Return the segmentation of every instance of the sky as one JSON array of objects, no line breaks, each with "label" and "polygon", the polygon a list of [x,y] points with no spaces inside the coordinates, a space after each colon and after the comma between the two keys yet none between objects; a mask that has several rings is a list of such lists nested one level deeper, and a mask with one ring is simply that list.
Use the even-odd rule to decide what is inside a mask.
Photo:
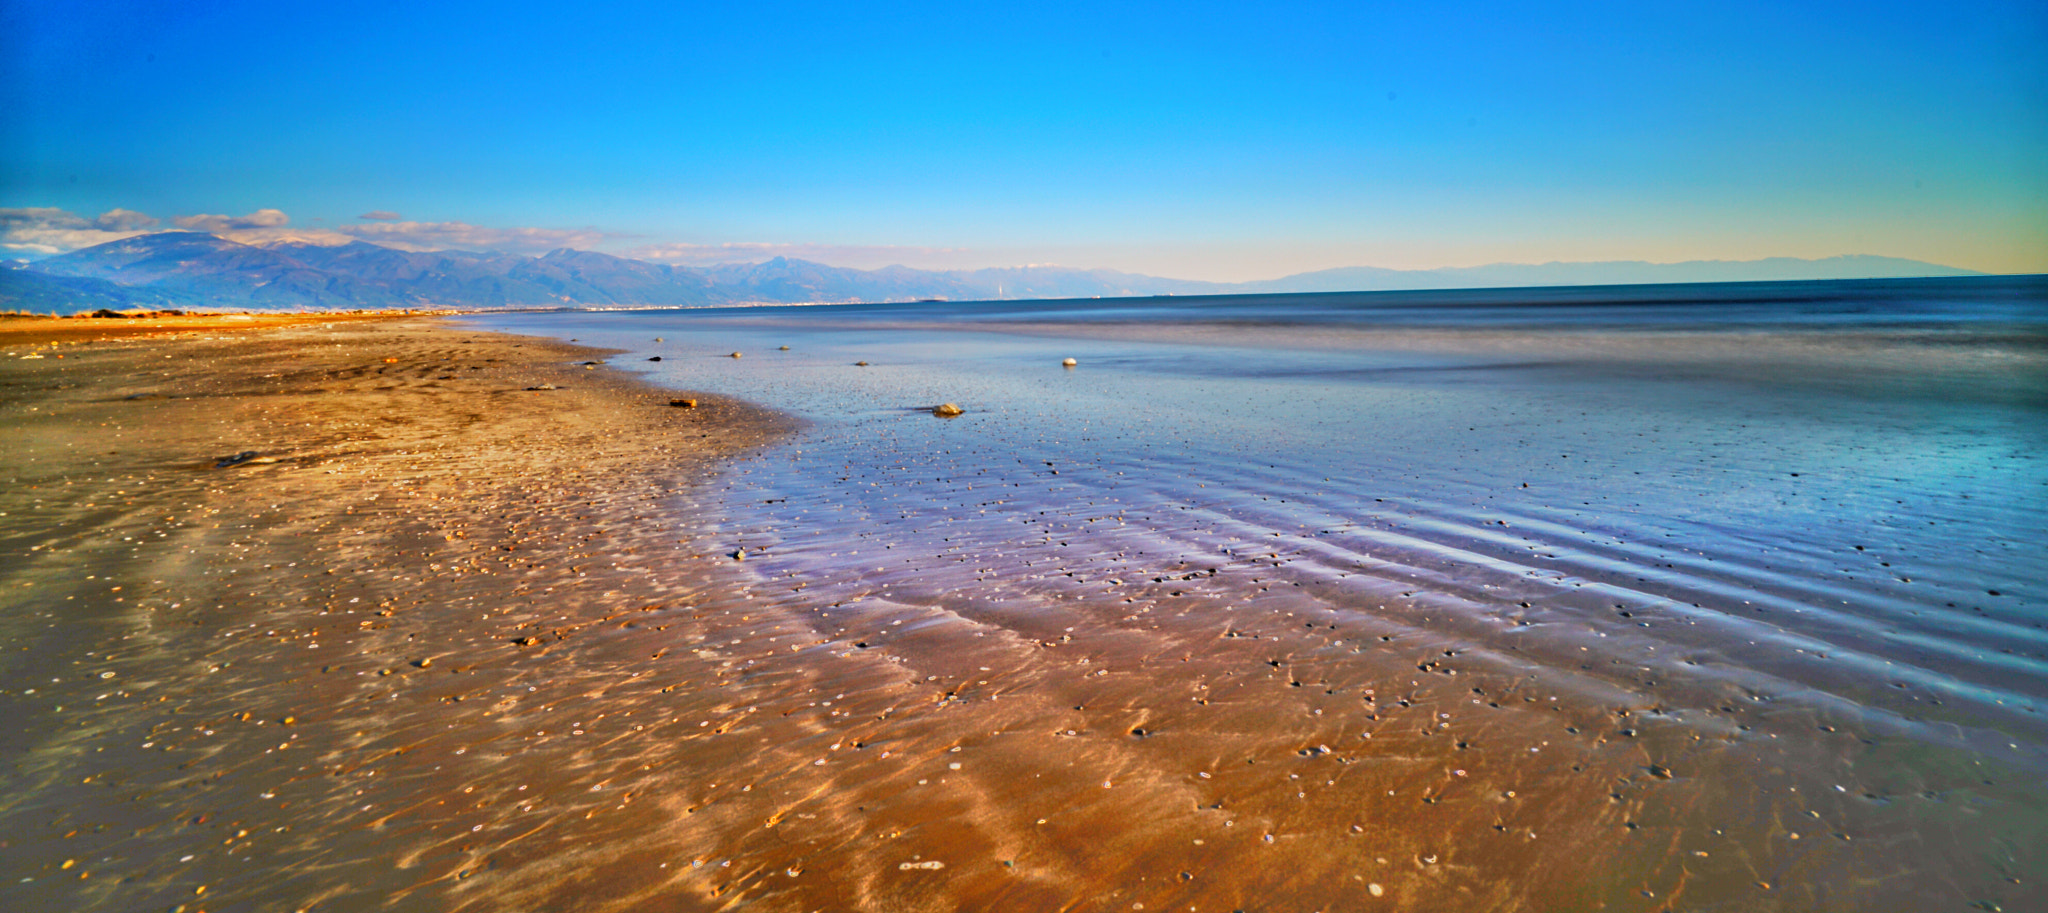
[{"label": "sky", "polygon": [[1105,4],[803,3],[299,3],[0,0],[0,256],[42,256],[140,232],[186,228],[257,242],[282,238],[535,253],[566,246],[688,265],[789,256],[846,266],[956,268],[1044,263],[1238,282],[1341,266],[1425,268],[1504,262],[1731,259],[1877,254],[1993,272],[2048,272],[2048,3],[2019,2]]}]

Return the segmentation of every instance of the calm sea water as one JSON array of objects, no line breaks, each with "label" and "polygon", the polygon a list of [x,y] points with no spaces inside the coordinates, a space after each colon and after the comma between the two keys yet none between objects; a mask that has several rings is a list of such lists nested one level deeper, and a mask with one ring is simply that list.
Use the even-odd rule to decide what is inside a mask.
[{"label": "calm sea water", "polygon": [[[1058,301],[952,302],[499,315],[473,318],[479,326],[624,350],[614,361],[664,384],[743,397],[809,419],[809,430],[724,479],[711,511],[733,547],[751,549],[750,573],[801,582],[806,600],[893,598],[974,606],[1035,600],[1050,613],[1125,579],[1256,565],[1259,574],[1219,577],[1247,593],[1296,586],[1306,604],[1406,622],[1485,650],[1684,705],[1737,689],[1854,712],[1866,725],[2038,767],[2048,762],[2048,333],[2048,279],[1989,278]],[[943,401],[965,408],[952,420],[928,412]]]}]

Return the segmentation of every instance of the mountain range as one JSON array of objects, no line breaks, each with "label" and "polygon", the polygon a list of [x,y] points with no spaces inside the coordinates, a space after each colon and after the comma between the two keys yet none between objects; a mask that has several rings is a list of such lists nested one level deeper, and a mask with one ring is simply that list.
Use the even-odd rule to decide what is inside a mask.
[{"label": "mountain range", "polygon": [[482,309],[694,306],[875,301],[1025,299],[1229,294],[1976,275],[1970,271],[1905,259],[1871,256],[1657,264],[1639,261],[1513,264],[1419,270],[1355,267],[1326,270],[1255,282],[1222,283],[1046,266],[934,271],[895,266],[867,271],[783,258],[698,268],[667,265],[566,248],[536,256],[458,251],[406,252],[363,242],[331,247],[292,241],[256,246],[198,232],[172,231],[140,235],[31,262],[13,262],[0,269],[0,310],[74,314],[101,309],[231,309],[279,311],[404,308]]}]

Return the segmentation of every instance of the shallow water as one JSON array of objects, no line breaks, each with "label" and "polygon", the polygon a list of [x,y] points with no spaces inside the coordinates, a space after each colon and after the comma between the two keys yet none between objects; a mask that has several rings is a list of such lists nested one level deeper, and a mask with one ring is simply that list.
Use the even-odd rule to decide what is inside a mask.
[{"label": "shallow water", "polygon": [[[1504,866],[1596,858],[1624,873],[1595,886],[1458,887],[1466,907],[1510,909],[1569,897],[1655,906],[1690,885],[1691,906],[1765,907],[1756,889],[1792,908],[1858,908],[1877,896],[1938,902],[2039,899],[2041,774],[2048,773],[2048,520],[2048,282],[1986,279],[1016,303],[940,303],[487,316],[478,325],[625,350],[614,361],[672,386],[736,395],[809,419],[810,428],[674,510],[707,516],[762,618],[802,623],[843,656],[877,653],[915,682],[952,682],[936,704],[1009,696],[1013,715],[976,712],[1061,736],[1061,706],[1149,742],[1159,729],[1189,739],[1158,759],[1098,748],[1060,769],[1074,782],[1156,780],[1152,797],[1219,779],[1224,755],[1339,756],[1378,772],[1299,811],[1236,780],[1233,800],[1257,807],[1266,846],[1297,837],[1397,830],[1406,814],[1370,802],[1438,776],[1502,783],[1547,782],[1525,806],[1531,850],[1486,850]],[[1098,843],[1133,855],[1118,864],[1071,859],[1040,880],[1056,896],[1122,896],[1141,870],[1185,867],[1195,823],[1161,819],[1150,801],[1032,790],[1053,756],[1011,748],[1012,779],[977,783],[953,833],[923,845],[996,851],[1045,826],[1009,820],[1053,798],[1088,822],[1051,846]],[[1213,900],[1280,895],[1313,907],[1374,867],[1309,844],[1287,857],[1295,874],[1201,874]],[[1457,746],[1393,746],[1374,693],[1435,710]],[[898,675],[832,674],[821,661],[796,673],[859,707],[903,686]],[[1504,813],[1457,801],[1435,844],[1466,855]],[[810,794],[851,844],[868,828],[848,806],[876,788],[843,782]],[[1416,880],[1377,875],[1410,903],[1426,897],[1438,855],[1406,835]],[[1283,689],[1220,711],[1203,694],[1240,675]],[[1030,898],[961,876],[935,895],[957,903]],[[897,750],[954,751],[976,724],[952,722]],[[1040,651],[1078,645],[1084,680],[1060,685]],[[1616,778],[1666,792],[1596,813]],[[1649,817],[1670,839],[1631,847]],[[1558,757],[1535,768],[1514,759],[1547,747]],[[775,895],[765,883],[739,886],[738,898]],[[965,407],[953,420],[929,414],[940,401]],[[1169,712],[1165,694],[1198,695]]]}]

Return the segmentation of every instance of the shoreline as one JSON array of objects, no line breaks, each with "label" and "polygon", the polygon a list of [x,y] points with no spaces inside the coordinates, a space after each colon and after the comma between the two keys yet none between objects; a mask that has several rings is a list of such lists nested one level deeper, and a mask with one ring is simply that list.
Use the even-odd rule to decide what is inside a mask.
[{"label": "shoreline", "polygon": [[[1966,894],[2018,905],[2040,889],[1989,873],[2029,874],[2043,841],[1989,845],[1975,784],[2024,774],[1871,732],[1858,718],[1730,690],[1738,715],[1712,722],[1624,691],[1575,696],[1539,661],[1468,647],[1417,610],[1331,611],[1295,597],[1272,555],[1272,593],[1231,593],[1160,557],[1160,579],[1084,583],[1003,563],[1004,541],[931,582],[876,573],[817,580],[777,573],[834,503],[730,515],[718,506],[795,425],[769,411],[705,395],[698,409],[671,409],[669,393],[601,368],[602,351],[427,322],[384,321],[63,347],[64,360],[4,360],[7,489],[0,509],[0,604],[12,650],[0,673],[10,767],[0,861],[26,906],[317,910],[579,908],[952,909],[1327,907],[1854,909],[1880,896],[1933,903]],[[1933,868],[1899,875],[1869,867],[1909,851]],[[2000,840],[2044,831],[2002,809]],[[931,508],[968,509],[934,493]]]}]

